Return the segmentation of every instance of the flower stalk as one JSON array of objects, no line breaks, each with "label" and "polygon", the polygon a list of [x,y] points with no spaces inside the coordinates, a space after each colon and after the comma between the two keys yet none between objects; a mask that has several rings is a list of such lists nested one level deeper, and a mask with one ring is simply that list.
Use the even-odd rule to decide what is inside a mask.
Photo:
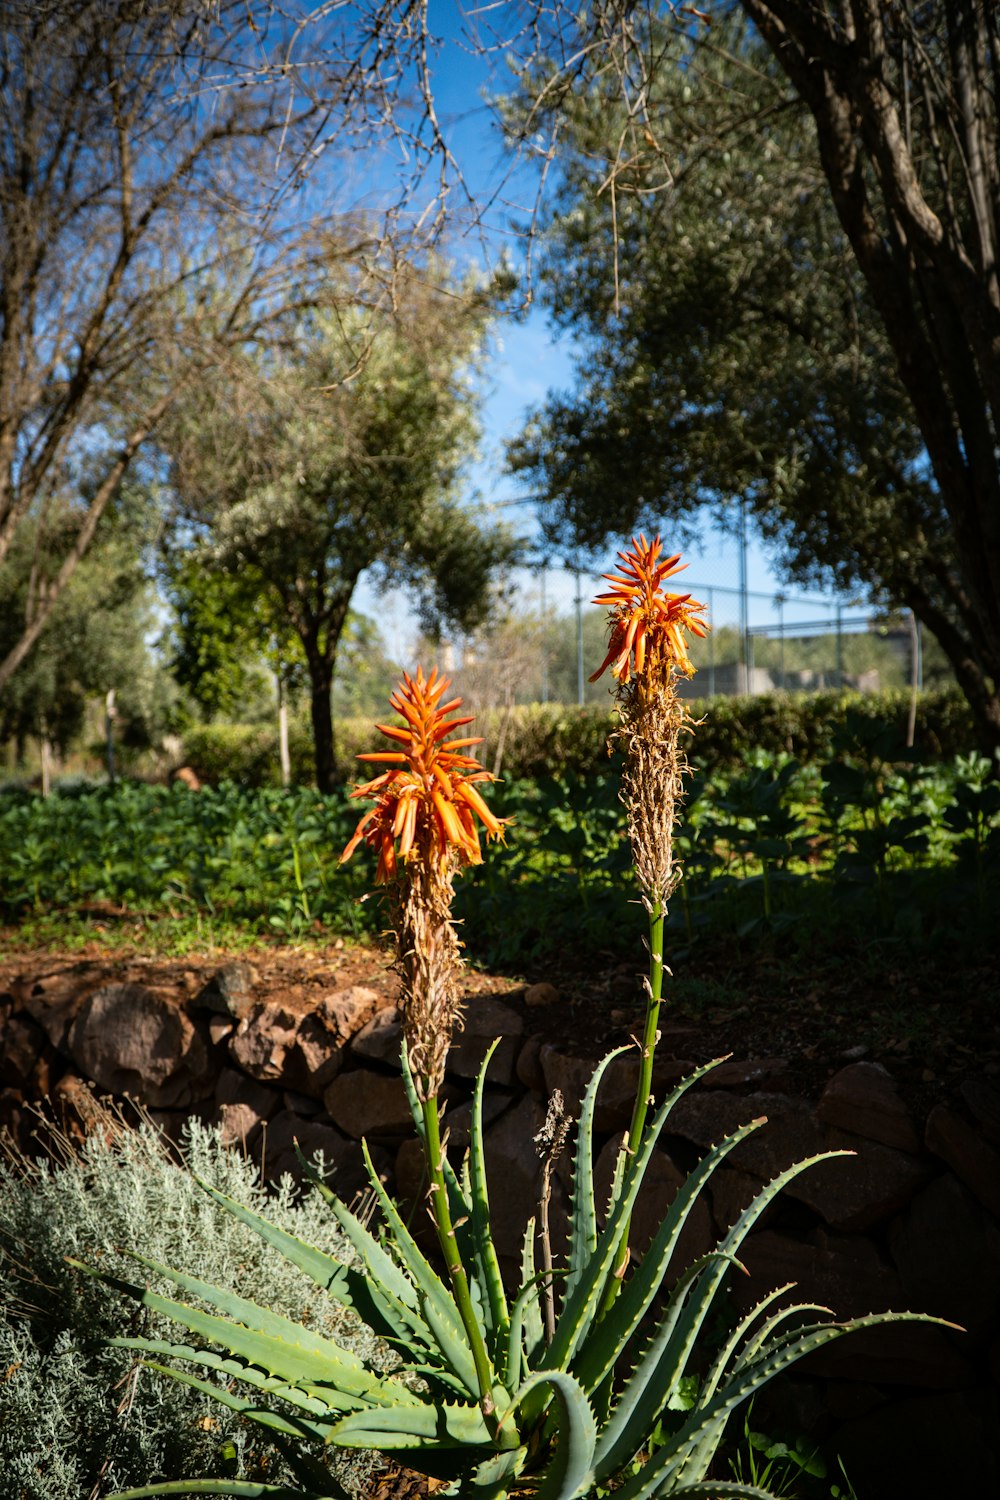
[{"label": "flower stalk", "polygon": [[[705,609],[690,596],[666,593],[663,582],[683,568],[678,554],[661,559],[662,544],[659,537],[649,544],[642,534],[619,555],[620,571],[603,576],[612,587],[593,602],[609,606],[609,650],[592,681],[611,667],[620,726],[612,737],[625,753],[621,798],[625,805],[634,866],[648,920],[649,967],[637,1089],[625,1147],[631,1157],[640,1146],[649,1107],[665,970],[664,929],[668,902],[682,875],[675,861],[673,834],[682,799],[685,764],[679,736],[688,726],[688,718],[677,693],[677,675],[690,676],[694,670],[688,655],[685,632],[703,636],[708,628],[699,617]],[[628,1266],[628,1227],[614,1275],[620,1280]]]},{"label": "flower stalk", "polygon": [[494,1436],[500,1432],[494,1397],[495,1377],[473,1304],[468,1275],[459,1252],[445,1178],[438,1103],[451,1039],[461,1023],[461,947],[451,916],[455,875],[463,865],[482,862],[478,824],[489,837],[503,838],[504,822],[493,815],[475,785],[494,779],[467,750],[481,743],[480,737],[453,737],[472,717],[448,718],[462,704],[459,697],[442,703],[450,682],[434,670],[426,680],[420,668],[413,678],[406,674],[390,701],[403,724],[377,726],[395,748],[358,756],[360,760],[389,767],[350,794],[355,798],[371,798],[375,804],[363,815],[340,860],[347,860],[362,841],[378,851],[377,882],[385,885],[396,936],[396,969],[400,977],[403,1030],[413,1085],[420,1104],[431,1213],[453,1294],[473,1354],[483,1417]]}]

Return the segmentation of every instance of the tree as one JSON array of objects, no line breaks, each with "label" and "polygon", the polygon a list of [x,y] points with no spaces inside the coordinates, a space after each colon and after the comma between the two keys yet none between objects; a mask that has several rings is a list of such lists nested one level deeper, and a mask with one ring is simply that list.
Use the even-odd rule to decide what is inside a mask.
[{"label": "tree", "polygon": [[330,384],[359,332],[348,318],[304,317],[286,343],[269,351],[248,351],[226,390],[190,392],[162,432],[179,512],[189,528],[202,565],[259,581],[266,610],[298,639],[308,669],[317,783],[324,792],[334,785],[335,763],[331,694],[338,649],[358,579],[369,568],[386,583],[408,585],[419,595],[426,625],[446,620],[467,629],[481,619],[488,605],[491,577],[512,552],[510,539],[499,529],[484,529],[456,497],[457,479],[475,433],[472,396],[466,373],[484,327],[484,299],[465,301],[455,288],[433,288],[414,273],[394,319],[387,319],[366,345],[365,360],[350,384]]},{"label": "tree", "polygon": [[[843,587],[861,580],[881,600],[911,606],[940,640],[976,715],[984,743],[1000,744],[1000,494],[996,459],[998,294],[992,242],[999,208],[995,84],[1000,41],[992,6],[884,6],[872,0],[768,5],[749,0],[710,7],[711,27],[685,8],[613,5],[594,19],[575,71],[526,73],[527,118],[536,123],[543,94],[558,118],[567,157],[548,286],[559,317],[581,319],[591,337],[578,395],[552,401],[515,453],[515,461],[551,495],[557,522],[587,540],[715,498],[742,497],[785,548],[787,563],[800,578],[825,572]],[[740,9],[759,30],[733,24]]]},{"label": "tree", "polygon": [[[155,668],[147,640],[155,624],[153,593],[143,559],[153,539],[150,512],[143,498],[127,487],[112,503],[103,533],[51,610],[48,629],[27,664],[10,685],[0,708],[0,741],[36,738],[64,753],[84,728],[87,701],[114,689],[119,711],[132,734],[145,739],[155,715]],[[76,524],[71,509],[52,506],[41,524],[21,528],[0,572],[0,588],[13,607],[0,615],[0,652],[5,650],[47,595],[59,556]]]},{"label": "tree", "polygon": [[[434,117],[422,104],[427,80],[423,35],[406,0],[377,0],[368,8],[279,0],[8,0],[0,17],[0,562],[49,505],[62,501],[83,461],[95,480],[74,503],[74,518],[45,603],[9,642],[0,664],[0,692],[26,659],[85,552],[125,474],[180,392],[218,366],[293,286],[301,300],[330,298],[330,259],[377,265],[371,296],[392,302],[391,258],[382,252],[393,235],[399,196],[386,171],[376,212],[350,218],[339,166],[324,179],[317,223],[301,225],[305,173],[332,145],[364,144],[371,168],[382,165],[378,147],[395,133],[406,145],[413,186],[429,156],[443,151]],[[415,80],[416,105],[409,120],[399,100]]]}]

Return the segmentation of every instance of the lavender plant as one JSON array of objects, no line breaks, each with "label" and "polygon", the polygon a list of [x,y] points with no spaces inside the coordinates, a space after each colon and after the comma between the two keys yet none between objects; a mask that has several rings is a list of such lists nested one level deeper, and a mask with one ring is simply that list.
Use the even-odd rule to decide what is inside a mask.
[{"label": "lavender plant", "polygon": [[619,1499],[767,1497],[761,1485],[710,1475],[730,1414],[800,1357],[856,1329],[915,1315],[885,1313],[841,1323],[825,1308],[789,1300],[787,1285],[771,1292],[708,1353],[707,1327],[748,1233],[781,1189],[832,1151],[795,1164],[762,1188],[713,1250],[682,1271],[649,1332],[649,1321],[686,1225],[716,1170],[764,1120],[751,1121],[712,1148],[679,1189],[643,1258],[633,1265],[628,1246],[630,1220],[653,1153],[676,1101],[715,1064],[695,1070],[657,1107],[650,1094],[664,972],[663,925],[667,902],[679,879],[672,838],[683,787],[682,732],[690,728],[676,692],[676,676],[690,671],[684,631],[701,632],[700,604],[662,589],[680,561],[639,537],[610,577],[611,637],[607,661],[614,673],[625,763],[624,795],[639,886],[650,921],[650,969],[636,1100],[601,1229],[594,1184],[594,1117],[600,1081],[616,1052],[599,1064],[585,1092],[575,1138],[566,1251],[558,1264],[537,1266],[534,1222],[524,1237],[520,1286],[511,1293],[504,1285],[491,1235],[482,1110],[488,1056],[475,1083],[468,1157],[456,1173],[442,1149],[439,1097],[448,1045],[459,1022],[460,947],[450,918],[453,882],[461,867],[481,860],[479,826],[494,838],[505,834],[477,788],[491,778],[468,752],[478,741],[458,734],[469,719],[447,717],[461,705],[436,673],[405,678],[392,701],[402,722],[380,727],[393,747],[365,757],[386,767],[355,794],[372,800],[344,854],[365,842],[374,849],[396,927],[405,1039],[403,1071],[416,1130],[424,1148],[443,1277],[420,1248],[369,1162],[383,1229],[377,1236],[322,1183],[315,1183],[357,1261],[317,1248],[206,1184],[205,1192],[401,1354],[392,1371],[275,1311],[266,1295],[257,1301],[147,1261],[147,1268],[183,1294],[183,1300],[137,1286],[123,1287],[139,1304],[187,1329],[190,1340],[130,1335],[113,1342],[302,1448],[299,1490],[223,1480],[150,1484],[116,1498],[205,1493],[325,1500],[339,1492],[306,1452],[312,1442],[403,1454],[410,1468],[447,1482],[446,1495],[577,1500],[612,1490]]}]

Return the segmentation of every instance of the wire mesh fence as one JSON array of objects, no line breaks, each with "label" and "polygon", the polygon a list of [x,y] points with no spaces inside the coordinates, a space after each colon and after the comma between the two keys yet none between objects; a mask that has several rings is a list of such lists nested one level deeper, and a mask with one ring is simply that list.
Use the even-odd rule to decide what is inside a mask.
[{"label": "wire mesh fence", "polygon": [[[866,607],[819,595],[751,589],[738,562],[733,581],[713,562],[711,584],[698,577],[694,567],[672,583],[676,591],[690,592],[707,606],[708,637],[690,643],[697,675],[681,690],[694,697],[851,688],[865,693],[922,684],[922,642],[919,629],[908,614],[878,615]],[[605,656],[607,611],[590,603],[605,586],[598,572],[549,557],[533,568],[520,570],[512,579],[505,622],[485,635],[449,643],[444,662],[478,704],[549,702],[580,704],[607,701],[607,682],[588,680]]]}]

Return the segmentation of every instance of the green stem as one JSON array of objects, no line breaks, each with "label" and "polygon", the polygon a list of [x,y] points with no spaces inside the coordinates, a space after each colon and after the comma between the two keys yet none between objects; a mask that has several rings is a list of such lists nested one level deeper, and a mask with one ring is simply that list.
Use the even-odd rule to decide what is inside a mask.
[{"label": "green stem", "polygon": [[502,1426],[496,1412],[493,1394],[493,1372],[479,1323],[475,1316],[467,1274],[460,1256],[449,1204],[444,1172],[437,1098],[433,1096],[422,1100],[426,1159],[429,1176],[433,1216],[448,1275],[463,1324],[473,1353],[480,1395],[480,1405],[485,1420],[496,1436]]},{"label": "green stem", "polygon": [[[630,1157],[637,1151],[645,1126],[652,1089],[653,1064],[658,1036],[658,1025],[663,983],[664,967],[663,963],[665,910],[663,902],[658,900],[651,906],[649,914],[649,985],[642,1043],[638,1084],[626,1144]],[[613,1274],[611,1300],[615,1294],[614,1288],[619,1284],[627,1269],[629,1253],[630,1220],[624,1226],[618,1260]]]}]

